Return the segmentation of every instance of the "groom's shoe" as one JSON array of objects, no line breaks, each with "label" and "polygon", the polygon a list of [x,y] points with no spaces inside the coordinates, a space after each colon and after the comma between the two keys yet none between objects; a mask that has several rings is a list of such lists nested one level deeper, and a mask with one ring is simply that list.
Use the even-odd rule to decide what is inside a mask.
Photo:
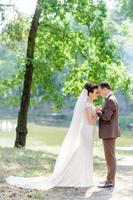
[{"label": "groom's shoe", "polygon": [[114,187],[114,184],[111,182],[106,181],[106,182],[103,183],[98,185],[99,188],[109,188]]}]

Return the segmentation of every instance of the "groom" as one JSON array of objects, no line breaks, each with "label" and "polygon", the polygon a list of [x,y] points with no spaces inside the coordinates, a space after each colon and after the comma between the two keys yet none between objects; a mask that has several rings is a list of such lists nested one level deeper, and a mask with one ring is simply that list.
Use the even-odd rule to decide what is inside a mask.
[{"label": "groom", "polygon": [[120,134],[118,122],[118,103],[116,98],[112,92],[109,84],[105,82],[101,82],[103,83],[100,83],[98,88],[100,96],[104,97],[105,99],[105,103],[102,109],[97,108],[97,113],[99,117],[99,137],[102,138],[104,149],[105,157],[107,165],[108,172],[107,175],[107,180],[103,183],[102,183],[97,187],[102,188],[106,188],[113,187],[115,184],[116,163],[115,152],[115,144],[116,138],[120,136]]}]

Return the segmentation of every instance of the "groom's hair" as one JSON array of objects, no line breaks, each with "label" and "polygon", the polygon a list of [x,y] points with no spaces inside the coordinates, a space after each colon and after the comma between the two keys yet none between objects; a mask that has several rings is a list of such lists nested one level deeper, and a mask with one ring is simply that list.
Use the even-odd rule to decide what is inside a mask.
[{"label": "groom's hair", "polygon": [[112,90],[110,85],[106,82],[102,82],[98,85],[103,89],[104,88],[110,89],[108,90]]}]

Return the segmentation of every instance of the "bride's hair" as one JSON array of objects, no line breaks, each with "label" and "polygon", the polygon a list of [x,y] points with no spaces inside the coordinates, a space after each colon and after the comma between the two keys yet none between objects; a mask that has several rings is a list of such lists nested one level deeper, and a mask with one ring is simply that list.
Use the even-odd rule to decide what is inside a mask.
[{"label": "bride's hair", "polygon": [[87,91],[89,96],[89,93],[93,93],[96,88],[97,90],[98,86],[98,85],[87,83],[84,85],[84,87]]}]

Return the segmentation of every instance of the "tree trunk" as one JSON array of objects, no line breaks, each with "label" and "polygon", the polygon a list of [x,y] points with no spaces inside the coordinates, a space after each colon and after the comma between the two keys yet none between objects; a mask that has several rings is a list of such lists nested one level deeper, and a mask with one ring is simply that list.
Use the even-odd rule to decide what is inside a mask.
[{"label": "tree trunk", "polygon": [[30,100],[30,94],[32,82],[33,70],[33,62],[35,45],[35,41],[38,28],[39,24],[40,14],[41,16],[41,11],[39,5],[39,1],[41,0],[38,0],[37,3],[36,9],[35,11],[31,25],[31,28],[29,33],[27,50],[27,54],[26,59],[27,57],[26,68],[24,78],[23,90],[22,95],[21,101],[20,110],[18,114],[18,120],[16,130],[16,134],[15,147],[22,148],[20,147],[25,147],[26,143],[26,137],[28,132],[27,125],[27,119],[28,111]]}]

